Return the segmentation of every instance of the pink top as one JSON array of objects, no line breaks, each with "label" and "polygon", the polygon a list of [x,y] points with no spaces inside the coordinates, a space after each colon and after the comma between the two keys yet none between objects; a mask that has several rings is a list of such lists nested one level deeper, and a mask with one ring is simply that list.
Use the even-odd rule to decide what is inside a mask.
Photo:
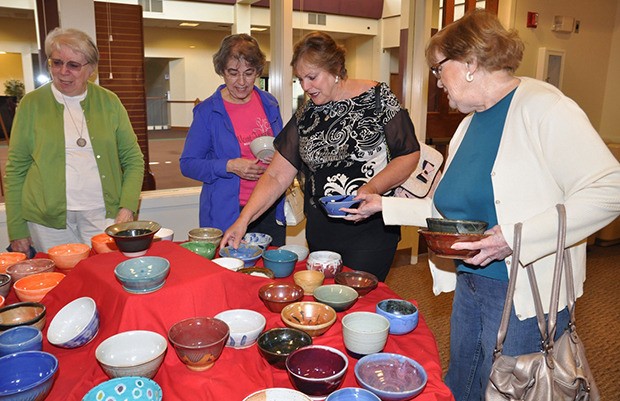
[{"label": "pink top", "polygon": [[[251,153],[250,144],[255,138],[263,136],[273,136],[273,131],[267,118],[259,95],[254,91],[251,96],[250,101],[244,104],[237,104],[224,101],[225,108],[232,122],[235,134],[239,143],[242,158],[253,160],[257,158]],[[246,204],[257,182],[241,179],[239,197],[241,207]]]}]

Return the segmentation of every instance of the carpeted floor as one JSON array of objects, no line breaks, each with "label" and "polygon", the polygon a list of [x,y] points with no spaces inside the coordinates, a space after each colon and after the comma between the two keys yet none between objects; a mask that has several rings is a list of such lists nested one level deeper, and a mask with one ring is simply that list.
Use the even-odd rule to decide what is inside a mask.
[{"label": "carpeted floor", "polygon": [[[588,251],[587,273],[584,294],[577,302],[577,330],[586,347],[587,357],[604,401],[620,401],[620,315],[617,298],[620,293],[620,282],[617,269],[620,265],[620,245],[607,247],[593,246]],[[408,255],[398,253],[386,283],[403,298],[416,300],[422,314],[436,337],[444,373],[447,369],[449,358],[449,321],[452,299],[452,293],[435,296],[432,292],[432,284],[426,254],[420,256],[418,263],[414,265],[406,264]]]}]

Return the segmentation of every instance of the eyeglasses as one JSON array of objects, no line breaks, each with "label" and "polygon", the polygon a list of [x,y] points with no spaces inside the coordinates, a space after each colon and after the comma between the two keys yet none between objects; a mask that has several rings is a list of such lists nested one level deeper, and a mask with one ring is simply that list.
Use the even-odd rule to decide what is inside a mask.
[{"label": "eyeglasses", "polygon": [[61,69],[64,65],[68,71],[75,72],[80,72],[83,66],[90,64],[89,62],[82,64],[78,62],[74,61],[69,61],[65,62],[59,59],[55,59],[49,58],[48,63],[49,67],[53,69]]},{"label": "eyeglasses", "polygon": [[433,74],[437,79],[441,79],[442,64],[443,64],[451,59],[450,58],[446,58],[444,59],[438,63],[430,67],[430,69]]},{"label": "eyeglasses", "polygon": [[253,81],[256,79],[257,75],[257,71],[254,69],[249,69],[242,72],[241,72],[236,69],[228,69],[224,70],[224,76],[232,80],[236,80],[241,77],[244,81]]}]

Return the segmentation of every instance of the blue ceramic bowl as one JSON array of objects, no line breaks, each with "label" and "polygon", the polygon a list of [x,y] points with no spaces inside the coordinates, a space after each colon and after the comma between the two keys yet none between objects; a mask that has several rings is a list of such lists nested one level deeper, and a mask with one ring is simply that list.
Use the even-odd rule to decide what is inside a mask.
[{"label": "blue ceramic bowl", "polygon": [[164,285],[166,277],[168,276],[170,267],[169,261],[165,258],[153,256],[144,256],[126,260],[117,265],[114,271],[115,275],[127,292],[141,294],[153,292],[159,289]]},{"label": "blue ceramic bowl", "polygon": [[292,274],[298,259],[297,254],[291,251],[279,249],[268,250],[263,253],[263,263],[265,267],[273,271],[275,277],[278,278],[286,277]]},{"label": "blue ceramic bowl", "polygon": [[376,395],[368,390],[360,388],[348,387],[337,390],[329,395],[324,401],[381,401],[381,399]]},{"label": "blue ceramic bowl", "polygon": [[346,217],[347,213],[340,210],[342,208],[349,208],[356,207],[360,201],[353,200],[356,195],[332,195],[330,196],[325,196],[320,198],[319,201],[322,206],[330,217],[337,218],[341,218]]},{"label": "blue ceramic bowl", "polygon": [[269,234],[255,232],[249,232],[243,237],[243,241],[248,244],[257,245],[265,251],[272,242],[272,238]]},{"label": "blue ceramic bowl", "polygon": [[99,401],[103,400],[110,401],[119,401],[128,399],[140,401],[161,401],[163,396],[161,387],[154,381],[145,377],[127,376],[112,379],[104,382],[94,387],[83,397],[82,401]]},{"label": "blue ceramic bowl", "polygon": [[391,353],[377,353],[362,357],[355,365],[354,372],[357,380],[361,386],[379,396],[382,401],[402,401],[411,399],[421,393],[427,382],[427,374],[424,369],[417,361],[402,355]]},{"label": "blue ceramic bowl", "polygon": [[0,357],[18,352],[29,351],[42,351],[42,334],[40,330],[31,326],[18,326],[1,333],[0,334]]},{"label": "blue ceramic bowl", "polygon": [[249,267],[254,266],[257,260],[261,257],[263,253],[263,249],[256,245],[241,243],[237,249],[236,249],[231,246],[227,246],[219,249],[219,256],[224,257],[231,257],[240,259],[244,261],[244,267]]},{"label": "blue ceramic bowl", "polygon": [[417,327],[419,318],[418,314],[418,310],[415,305],[408,301],[400,299],[387,299],[377,303],[376,308],[376,313],[385,317],[389,320],[390,324],[389,333],[399,335],[409,333]]},{"label": "blue ceramic bowl", "polygon": [[44,400],[51,390],[58,367],[58,361],[56,357],[51,354],[40,351],[26,351],[8,355],[0,358],[0,396],[0,400],[5,401],[21,401]]}]

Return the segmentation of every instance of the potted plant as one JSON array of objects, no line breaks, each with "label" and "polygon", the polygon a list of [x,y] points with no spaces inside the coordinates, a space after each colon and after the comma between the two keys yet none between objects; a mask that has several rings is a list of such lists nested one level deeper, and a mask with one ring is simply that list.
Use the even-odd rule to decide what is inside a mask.
[{"label": "potted plant", "polygon": [[25,93],[25,86],[23,82],[17,79],[10,79],[4,82],[4,91],[5,95],[10,96],[14,96],[17,100],[17,104],[21,100]]}]

